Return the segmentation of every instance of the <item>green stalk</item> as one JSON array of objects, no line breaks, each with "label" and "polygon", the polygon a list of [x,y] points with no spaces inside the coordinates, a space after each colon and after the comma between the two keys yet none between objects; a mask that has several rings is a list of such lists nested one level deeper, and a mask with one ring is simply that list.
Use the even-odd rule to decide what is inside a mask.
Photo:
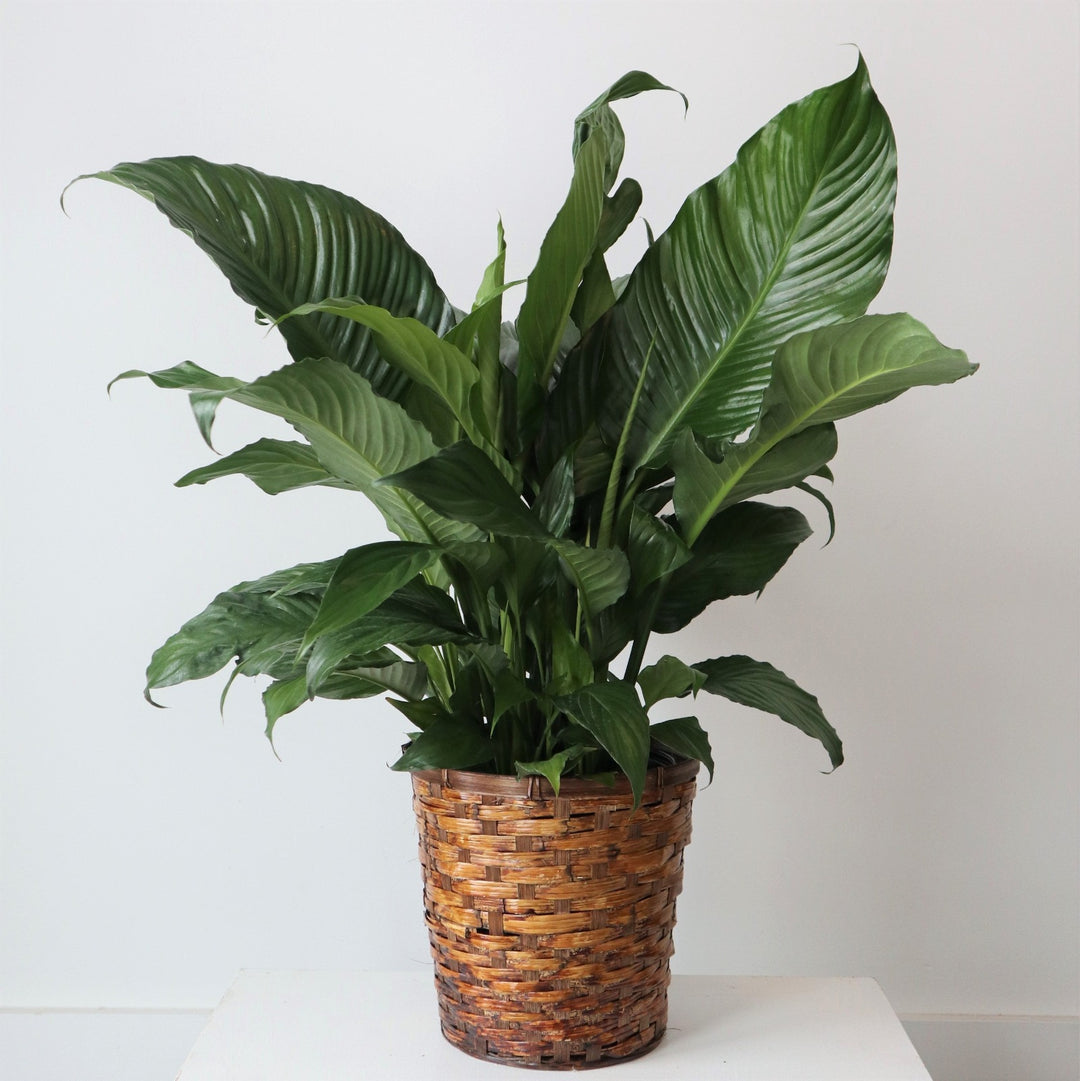
[{"label": "green stalk", "polygon": [[614,526],[615,506],[630,429],[637,409],[656,338],[655,334],[649,344],[628,410],[613,459],[604,499],[596,547],[609,547]]}]

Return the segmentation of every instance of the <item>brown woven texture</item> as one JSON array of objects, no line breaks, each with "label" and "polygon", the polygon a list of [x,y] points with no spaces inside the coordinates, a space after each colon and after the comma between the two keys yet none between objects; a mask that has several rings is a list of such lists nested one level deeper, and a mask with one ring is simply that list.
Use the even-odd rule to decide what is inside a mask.
[{"label": "brown woven texture", "polygon": [[641,807],[632,812],[632,795],[624,778],[613,788],[585,780],[564,780],[558,799],[545,779],[503,777],[458,771],[422,771],[412,773],[426,908],[443,1034],[449,1041],[475,1057],[529,1067],[576,1070],[637,1056],[652,1048],[665,1031],[676,898],[682,888],[683,849],[689,841],[697,761],[650,771]]}]

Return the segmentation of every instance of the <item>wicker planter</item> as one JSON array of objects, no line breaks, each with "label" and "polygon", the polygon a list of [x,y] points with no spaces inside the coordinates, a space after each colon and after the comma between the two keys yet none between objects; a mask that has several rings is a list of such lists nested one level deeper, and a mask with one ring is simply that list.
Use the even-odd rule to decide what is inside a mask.
[{"label": "wicker planter", "polygon": [[682,888],[683,849],[690,839],[690,818],[698,762],[651,770],[641,807],[634,813],[629,785],[622,777],[613,789],[594,781],[565,780],[558,799],[546,781],[455,771],[421,771],[412,773],[426,908],[443,1034],[457,1047],[478,1058],[536,1068],[575,1069],[609,1064],[646,1053],[665,1032],[676,897]]}]

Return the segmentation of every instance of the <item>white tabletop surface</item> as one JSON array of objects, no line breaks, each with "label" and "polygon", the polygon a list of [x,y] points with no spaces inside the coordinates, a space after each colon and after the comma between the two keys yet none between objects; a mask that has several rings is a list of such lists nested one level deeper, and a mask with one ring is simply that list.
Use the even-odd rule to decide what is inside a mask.
[{"label": "white tabletop surface", "polygon": [[[411,973],[296,971],[242,971],[225,995],[192,1050],[176,1081],[460,1081],[525,1078],[525,1072],[475,1060],[452,1047],[440,1034],[431,971]],[[670,1078],[730,1081],[929,1081],[929,1077],[879,986],[869,978],[811,978],[675,976],[671,984],[668,1032],[657,1048],[641,1058],[592,1075],[619,1080]]]}]

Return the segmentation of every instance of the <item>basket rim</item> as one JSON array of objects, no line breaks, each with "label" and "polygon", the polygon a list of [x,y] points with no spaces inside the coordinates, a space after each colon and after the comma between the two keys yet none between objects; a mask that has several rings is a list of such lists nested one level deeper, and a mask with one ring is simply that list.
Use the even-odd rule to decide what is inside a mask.
[{"label": "basket rim", "polygon": [[[410,770],[412,778],[432,784],[441,784],[457,790],[484,795],[540,799],[610,796],[632,796],[631,784],[625,774],[617,773],[613,786],[592,778],[569,777],[562,779],[558,798],[548,779],[540,776],[528,776],[519,780],[515,775],[497,774],[465,770],[443,769]],[[647,802],[667,786],[685,783],[694,779],[699,771],[701,763],[695,759],[684,759],[674,765],[652,767],[647,772],[642,801]]]}]

